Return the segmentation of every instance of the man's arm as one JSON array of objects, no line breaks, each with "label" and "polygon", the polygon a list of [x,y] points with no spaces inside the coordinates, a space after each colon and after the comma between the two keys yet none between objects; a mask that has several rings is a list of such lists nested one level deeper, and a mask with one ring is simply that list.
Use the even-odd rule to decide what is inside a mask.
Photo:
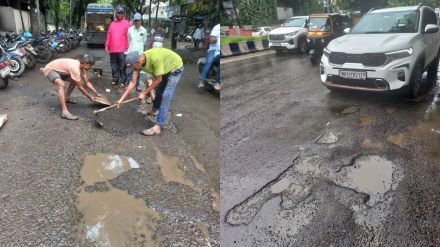
[{"label": "man's arm", "polygon": [[83,95],[84,95],[88,98],[93,102],[96,100],[96,97],[91,96],[84,87],[82,83],[79,81],[74,81],[79,90],[81,91]]},{"label": "man's arm", "polygon": [[109,47],[108,49],[109,43],[111,41],[109,41],[112,31],[112,23],[110,23],[106,38],[105,47],[106,52],[109,52]]},{"label": "man's arm", "polygon": [[96,89],[95,89],[93,85],[88,78],[87,74],[85,70],[82,70],[81,73],[81,75],[85,83],[89,89],[93,92],[94,92],[94,94],[100,97],[104,97],[102,95],[98,93]]},{"label": "man's arm", "polygon": [[132,78],[124,93],[121,97],[116,103],[118,104],[118,108],[119,107],[123,104],[122,103],[128,95],[133,89],[136,85],[136,82],[140,72],[138,70],[134,70],[132,76]]}]

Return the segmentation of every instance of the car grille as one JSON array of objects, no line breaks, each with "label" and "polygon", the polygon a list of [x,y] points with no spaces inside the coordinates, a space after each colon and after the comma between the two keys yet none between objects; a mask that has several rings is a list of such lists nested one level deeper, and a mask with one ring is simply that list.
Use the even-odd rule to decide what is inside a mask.
[{"label": "car grille", "polygon": [[284,40],[285,38],[286,37],[282,34],[274,35],[276,34],[272,34],[270,35],[269,36],[269,40]]},{"label": "car grille", "polygon": [[[378,87],[376,83],[376,79],[374,78],[367,78],[364,80],[355,80],[339,77],[341,76],[329,75],[327,79],[327,81],[331,83],[336,84],[347,86],[353,86],[366,88],[377,89]],[[389,87],[387,82],[382,80],[382,81],[387,88]]]},{"label": "car grille", "polygon": [[381,66],[385,64],[387,59],[386,55],[383,53],[374,53],[356,54],[352,54],[337,52],[332,52],[330,55],[329,59],[330,63],[335,64],[339,64],[341,65],[345,63],[359,63],[365,65],[363,66],[377,67]]}]

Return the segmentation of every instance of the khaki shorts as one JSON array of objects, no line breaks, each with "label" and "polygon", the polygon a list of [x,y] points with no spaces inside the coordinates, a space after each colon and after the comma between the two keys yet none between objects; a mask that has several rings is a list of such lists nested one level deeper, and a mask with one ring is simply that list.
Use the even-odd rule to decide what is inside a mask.
[{"label": "khaki shorts", "polygon": [[69,78],[71,76],[69,75],[61,75],[57,72],[53,70],[49,71],[49,72],[47,76],[48,80],[54,84],[55,84],[55,80],[60,79],[65,80]]}]

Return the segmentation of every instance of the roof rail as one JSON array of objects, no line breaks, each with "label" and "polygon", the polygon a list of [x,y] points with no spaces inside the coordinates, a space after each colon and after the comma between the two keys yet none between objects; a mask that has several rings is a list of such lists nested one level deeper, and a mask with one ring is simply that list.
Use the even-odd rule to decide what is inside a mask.
[{"label": "roof rail", "polygon": [[423,3],[419,3],[417,7],[417,10],[421,10],[420,9],[423,5]]},{"label": "roof rail", "polygon": [[373,11],[374,9],[375,8],[371,8],[367,13],[369,13]]}]

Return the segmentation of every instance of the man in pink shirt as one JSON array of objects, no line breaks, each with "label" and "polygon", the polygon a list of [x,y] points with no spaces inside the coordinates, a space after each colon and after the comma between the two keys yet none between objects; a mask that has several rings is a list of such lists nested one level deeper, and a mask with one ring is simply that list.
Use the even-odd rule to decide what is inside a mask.
[{"label": "man in pink shirt", "polygon": [[[56,85],[58,89],[59,99],[62,110],[61,117],[70,120],[77,120],[78,117],[70,113],[67,108],[66,103],[71,103],[75,104],[76,102],[70,100],[70,96],[75,87],[76,87],[88,98],[93,102],[98,98],[89,94],[81,82],[81,77],[89,89],[98,97],[104,97],[100,94],[99,94],[89,80],[86,72],[95,62],[94,58],[89,54],[85,54],[79,60],[67,58],[56,59],[45,66],[42,70],[49,81]],[[65,81],[69,83],[67,92],[64,91]]]},{"label": "man in pink shirt", "polygon": [[126,65],[125,60],[125,56],[124,52],[128,50],[128,30],[131,26],[129,22],[125,19],[124,13],[124,9],[120,5],[116,9],[116,18],[110,25],[107,34],[105,46],[106,51],[110,54],[110,60],[112,71],[112,85],[120,84],[121,87],[124,87],[127,79],[125,67]]}]

